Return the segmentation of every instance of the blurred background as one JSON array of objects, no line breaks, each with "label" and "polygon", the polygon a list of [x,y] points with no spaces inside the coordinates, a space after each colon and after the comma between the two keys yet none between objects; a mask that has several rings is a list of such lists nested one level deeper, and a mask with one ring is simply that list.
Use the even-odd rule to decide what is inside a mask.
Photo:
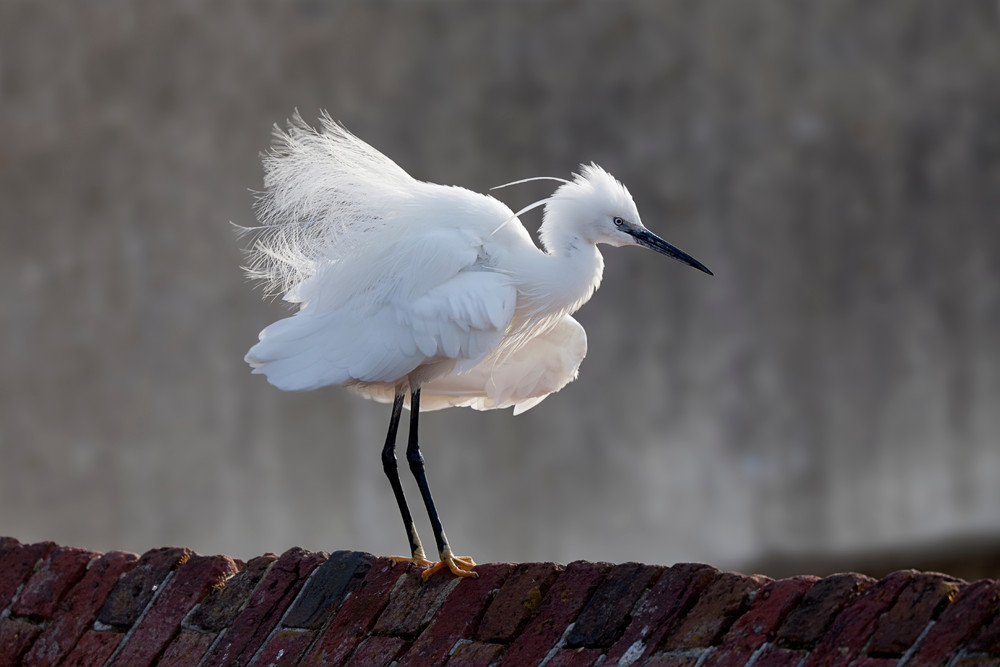
[{"label": "blurred background", "polygon": [[[629,186],[647,226],[714,269],[714,278],[639,249],[609,250],[603,288],[576,316],[588,331],[590,350],[579,379],[525,415],[455,409],[425,415],[421,432],[430,480],[455,551],[483,560],[697,561],[774,575],[856,569],[875,574],[898,567],[935,568],[966,576],[1000,575],[1000,7],[996,1],[887,3],[601,2],[41,2],[11,0],[0,9],[0,535],[138,552],[170,543],[243,558],[290,547],[402,554],[408,544],[378,458],[390,410],[335,387],[301,394],[281,393],[250,372],[241,359],[265,324],[290,313],[245,282],[233,223],[253,224],[251,189],[261,188],[259,153],[269,146],[271,127],[298,109],[312,122],[323,108],[419,178],[478,190],[532,175],[567,176],[581,162],[597,161]],[[536,183],[496,193],[515,209],[551,192],[551,184]],[[416,488],[404,474],[411,505],[420,507]],[[423,510],[417,509],[418,527],[432,543]]]}]

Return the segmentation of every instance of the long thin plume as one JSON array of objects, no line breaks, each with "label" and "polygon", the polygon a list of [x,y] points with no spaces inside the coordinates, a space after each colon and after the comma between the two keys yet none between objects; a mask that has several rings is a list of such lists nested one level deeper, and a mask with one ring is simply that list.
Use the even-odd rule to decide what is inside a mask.
[{"label": "long thin plume", "polygon": [[523,179],[492,187],[490,190],[496,190],[523,183],[542,180],[550,180],[560,182],[567,185],[570,181],[562,178],[547,176],[540,176],[538,177],[532,177]]},{"label": "long thin plume", "polygon": [[[517,219],[522,214],[544,205],[560,198],[556,196],[551,196],[537,201],[522,208],[496,228],[491,234],[495,234],[512,221]],[[505,186],[497,186],[501,188]]]}]

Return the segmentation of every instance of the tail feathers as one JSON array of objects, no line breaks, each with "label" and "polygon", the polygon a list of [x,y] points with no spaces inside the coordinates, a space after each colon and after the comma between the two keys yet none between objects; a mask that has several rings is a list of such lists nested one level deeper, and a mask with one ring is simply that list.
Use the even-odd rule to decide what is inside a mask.
[{"label": "tail feathers", "polygon": [[265,375],[270,383],[282,390],[309,390],[328,385],[345,383],[349,378],[346,367],[336,364],[327,353],[327,347],[317,343],[323,337],[324,329],[323,318],[297,315],[274,322],[260,333],[260,341],[250,349],[244,359],[253,369],[252,373]]},{"label": "tail feathers", "polygon": [[359,382],[392,382],[405,377],[427,359],[413,339],[405,347],[406,337],[398,340],[387,335],[393,314],[391,309],[382,309],[363,319],[341,315],[336,312],[317,314],[304,310],[268,326],[260,334],[260,341],[248,351],[245,360],[253,369],[254,373],[265,375],[270,383],[283,390],[309,390],[324,386]]},{"label": "tail feathers", "polygon": [[287,391],[306,391],[333,384],[340,384],[348,380],[346,369],[337,368],[325,362],[314,353],[307,351],[295,353],[283,357],[277,356],[270,358],[260,350],[257,344],[248,353],[244,360],[253,367],[252,373],[265,375],[270,383],[280,389]]}]

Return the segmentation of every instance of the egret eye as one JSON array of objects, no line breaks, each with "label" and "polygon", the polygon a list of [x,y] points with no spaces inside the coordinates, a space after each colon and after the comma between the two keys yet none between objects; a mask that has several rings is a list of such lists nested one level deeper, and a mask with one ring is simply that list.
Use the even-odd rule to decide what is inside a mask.
[{"label": "egret eye", "polygon": [[615,225],[620,227],[624,224],[624,220],[620,217],[615,217],[614,216],[613,221]]}]

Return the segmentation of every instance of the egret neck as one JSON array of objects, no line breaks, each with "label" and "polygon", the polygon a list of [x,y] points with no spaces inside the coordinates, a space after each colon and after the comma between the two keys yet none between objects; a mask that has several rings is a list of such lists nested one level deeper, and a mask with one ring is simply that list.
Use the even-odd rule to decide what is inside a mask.
[{"label": "egret neck", "polygon": [[528,314],[531,319],[537,319],[572,314],[590,299],[600,284],[603,276],[604,260],[596,245],[576,234],[568,234],[561,237],[548,236],[543,243],[545,251],[517,258],[522,261],[517,270],[511,272],[524,303],[519,303],[518,310]]}]

